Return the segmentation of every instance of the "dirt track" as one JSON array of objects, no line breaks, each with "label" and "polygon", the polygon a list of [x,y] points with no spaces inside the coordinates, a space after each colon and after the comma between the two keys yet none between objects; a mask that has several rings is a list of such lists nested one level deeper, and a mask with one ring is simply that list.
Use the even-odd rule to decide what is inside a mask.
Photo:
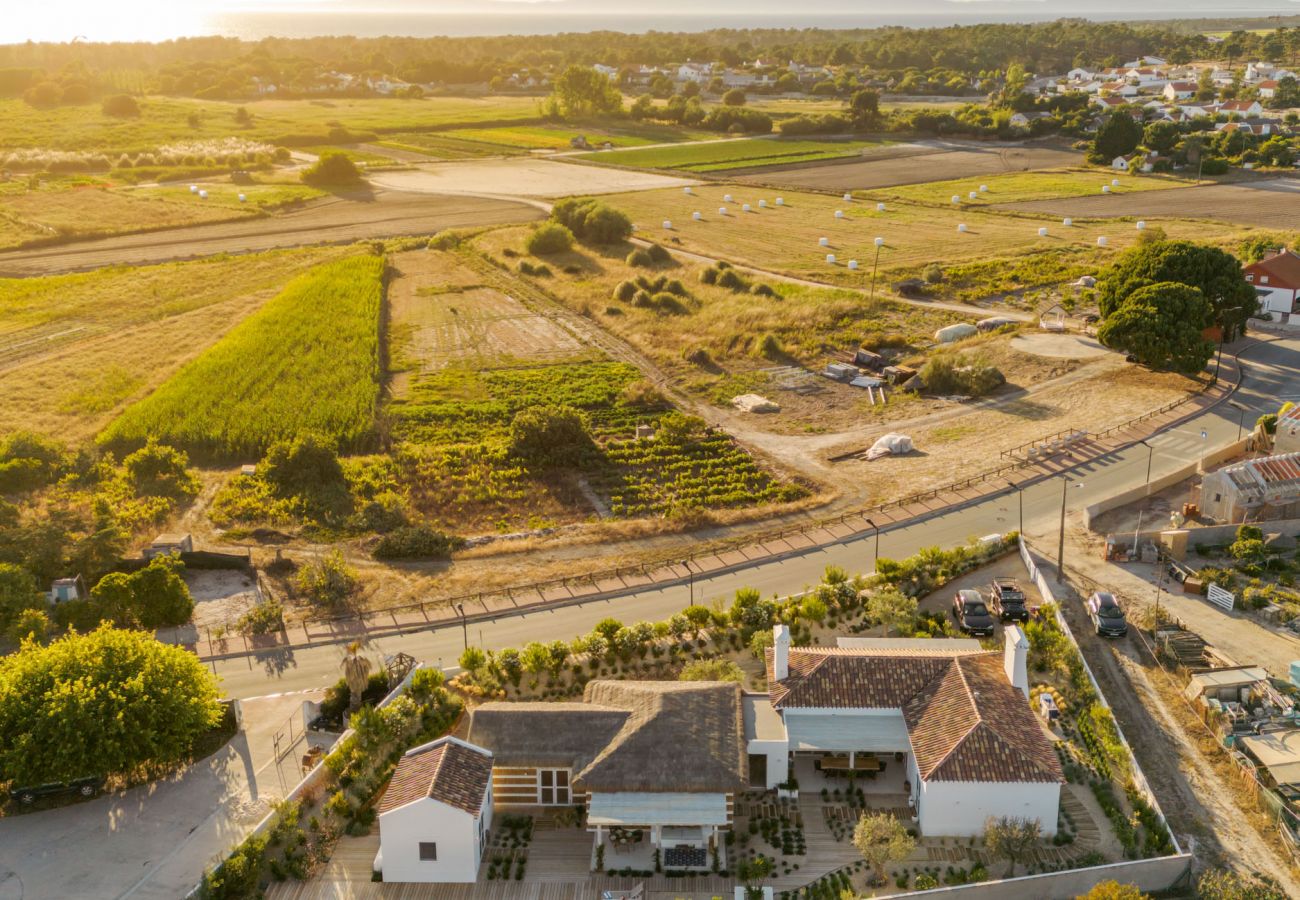
[{"label": "dirt track", "polygon": [[145,264],[207,256],[222,253],[238,253],[318,243],[340,243],[358,240],[433,233],[446,228],[526,222],[544,217],[541,210],[526,203],[478,197],[380,191],[363,197],[327,199],[280,216],[126,235],[52,246],[0,253],[0,276],[23,277],[92,269],[108,265]]},{"label": "dirt track", "polygon": [[1281,178],[1273,180],[1228,184],[1218,184],[1167,191],[1147,191],[1115,195],[1099,194],[1083,197],[1018,202],[999,205],[999,209],[1072,216],[1081,218],[1128,217],[1167,217],[1211,219],[1270,227],[1293,229],[1300,226],[1300,179]]},{"label": "dirt track", "polygon": [[1046,146],[1011,146],[968,144],[947,144],[928,146],[917,144],[914,152],[905,155],[885,154],[849,163],[828,163],[823,165],[788,168],[738,176],[736,180],[752,183],[786,187],[834,190],[861,190],[1001,173],[1079,165],[1082,157],[1078,151]]}]

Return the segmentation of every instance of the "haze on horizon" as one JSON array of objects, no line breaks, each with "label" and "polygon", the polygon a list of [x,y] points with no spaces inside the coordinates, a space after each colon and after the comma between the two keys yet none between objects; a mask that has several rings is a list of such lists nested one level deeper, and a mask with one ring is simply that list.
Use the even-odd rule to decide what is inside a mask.
[{"label": "haze on horizon", "polygon": [[[156,41],[185,36],[222,35],[253,39],[271,36],[299,37],[347,34],[360,36],[397,35],[423,36],[607,30],[700,30],[718,27],[876,27],[892,24],[919,27],[982,22],[1039,21],[1079,15],[1080,6],[1067,0],[910,0],[906,3],[863,3],[859,0],[809,0],[794,11],[782,0],[715,0],[704,13],[694,0],[661,0],[649,14],[642,5],[625,0],[385,0],[373,4],[350,0],[123,0],[111,5],[98,0],[49,0],[43,3],[13,4],[0,19],[0,44],[33,41]],[[1300,0],[1149,0],[1137,8],[1124,0],[1096,0],[1087,6],[1087,18],[1136,20],[1211,17],[1256,17],[1300,14]]]}]

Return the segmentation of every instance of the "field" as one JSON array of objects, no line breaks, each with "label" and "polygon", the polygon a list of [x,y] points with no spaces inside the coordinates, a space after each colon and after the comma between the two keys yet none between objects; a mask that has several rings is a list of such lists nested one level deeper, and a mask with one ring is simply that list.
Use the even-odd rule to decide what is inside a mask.
[{"label": "field", "polygon": [[676,146],[583,154],[581,158],[632,167],[673,169],[700,172],[724,171],[732,169],[824,160],[858,156],[865,150],[885,146],[885,142],[849,141],[789,140],[766,138],[744,138],[695,143]]},{"label": "field", "polygon": [[1300,223],[1300,180],[1279,179],[1228,184],[1208,185],[1181,191],[1167,191],[1115,197],[1098,195],[1035,200],[1007,204],[1006,208],[1012,211],[1073,216],[1154,218],[1173,216],[1295,230]]},{"label": "field", "polygon": [[[385,416],[406,468],[407,493],[414,509],[441,526],[463,533],[467,529],[507,530],[598,516],[630,517],[761,504],[796,499],[805,491],[771,477],[728,437],[684,420],[651,442],[634,439],[637,424],[660,426],[677,420],[670,404],[643,383],[642,373],[629,363],[612,361],[554,320],[500,287],[503,275],[492,272],[489,288],[482,274],[451,252],[397,254],[392,294],[391,356],[407,373],[397,381]],[[570,406],[584,414],[594,444],[573,470],[555,470],[523,461],[509,451],[510,424],[519,411],[533,406]],[[465,338],[479,332],[489,339],[470,349]]]},{"label": "field", "polygon": [[376,256],[354,256],[322,265],[295,279],[278,295],[148,397],[130,407],[101,434],[103,444],[120,447],[137,446],[151,436],[209,458],[252,458],[274,441],[313,430],[349,448],[358,448],[372,436],[380,379],[378,338],[384,259]]},{"label": "field", "polygon": [[[252,140],[301,146],[331,142],[330,131],[339,127],[351,132],[429,130],[481,123],[527,122],[539,118],[535,98],[499,96],[490,98],[430,97],[417,100],[397,99],[368,99],[262,100],[240,103],[161,97],[144,98],[139,118],[121,119],[103,116],[99,103],[38,110],[19,100],[0,100],[0,119],[6,126],[0,133],[0,152],[16,148],[44,148],[60,150],[94,150],[108,153],[151,151],[163,145],[233,136]],[[235,120],[236,111],[242,107],[252,115],[251,123],[243,126]]]},{"label": "field", "polygon": [[[1170,175],[1118,175],[1119,186],[1112,185],[1117,175],[1108,169],[1088,169],[1080,168],[993,175],[980,178],[967,178],[877,189],[861,194],[867,200],[902,200],[919,203],[950,205],[952,196],[959,195],[964,206],[973,207],[1049,199],[1100,196],[1102,186],[1110,186],[1109,200],[1132,194],[1194,186],[1194,180]],[[968,196],[973,190],[978,195],[973,199]]]},{"label": "field", "polygon": [[[945,407],[943,401],[915,399],[873,407],[864,391],[817,377],[796,377],[791,370],[813,373],[861,345],[874,348],[900,363],[915,366],[924,362],[936,329],[975,317],[940,308],[930,309],[862,296],[861,292],[769,281],[777,296],[766,297],[701,283],[702,264],[681,259],[649,269],[628,267],[623,257],[628,248],[614,247],[601,252],[583,247],[545,259],[553,275],[529,279],[538,287],[630,343],[672,377],[673,383],[696,401],[730,411],[733,396],[753,391],[780,402],[781,413],[749,418],[744,428],[790,434],[830,432],[876,422],[916,417]],[[971,341],[971,349],[978,349],[1003,371],[1013,386],[1030,384],[1071,371],[1073,364],[1046,360],[1011,350],[1007,334]],[[620,282],[637,278],[678,280],[687,291],[678,308],[668,309],[618,300],[613,295]],[[513,265],[505,250],[519,250],[525,234],[521,229],[503,229],[484,234],[475,244],[503,265]]]},{"label": "field", "polygon": [[22,279],[0,279],[0,396],[0,432],[27,427],[71,441],[88,440],[128,403],[147,394],[210,346],[297,275],[343,254],[335,248],[313,248],[136,268],[112,267],[81,274]]},{"label": "field", "polygon": [[1005,146],[973,143],[959,145],[961,149],[939,149],[922,145],[904,145],[860,161],[829,163],[823,166],[811,166],[743,175],[738,179],[751,183],[789,188],[840,191],[871,190],[890,186],[969,178],[1039,169],[1050,169],[1078,166],[1081,160],[1079,151],[1043,145]]},{"label": "field", "polygon": [[452,159],[504,155],[517,155],[536,150],[568,151],[571,147],[570,141],[577,136],[584,136],[594,145],[608,142],[619,148],[652,144],[717,139],[717,133],[702,132],[675,126],[630,121],[619,124],[547,124],[506,126],[483,128],[459,128],[437,133],[419,132],[396,133],[387,135],[380,145],[406,150],[414,150],[435,158]]},{"label": "field", "polygon": [[[668,241],[671,245],[795,276],[860,287],[869,285],[875,253],[873,237],[884,237],[879,261],[885,287],[894,273],[911,273],[931,263],[949,266],[1049,251],[1068,252],[1097,265],[1137,240],[1138,232],[1129,224],[1077,218],[1068,229],[1057,219],[961,205],[941,207],[894,201],[881,213],[873,202],[853,202],[818,194],[783,192],[784,206],[774,206],[777,193],[748,186],[709,185],[694,188],[693,197],[676,190],[645,191],[607,198],[609,202],[625,210],[646,236]],[[1170,218],[1159,223],[1172,238],[1205,239],[1205,224]],[[1150,191],[1143,197],[1180,196],[1184,191]],[[1095,246],[1098,236],[1108,236],[1106,249]],[[659,227],[664,219],[672,222],[671,233]],[[847,267],[852,259],[860,265],[855,272]],[[702,221],[692,220],[694,210],[702,212]],[[1049,228],[1047,237],[1037,235],[1040,227]],[[716,211],[724,205],[729,213],[724,217]],[[829,246],[818,245],[821,237],[828,238]],[[758,208],[759,199],[767,200],[767,208]],[[751,204],[751,212],[742,212],[743,203]],[[959,233],[958,224],[966,224],[968,231]],[[836,209],[844,211],[844,218],[834,217]]]}]

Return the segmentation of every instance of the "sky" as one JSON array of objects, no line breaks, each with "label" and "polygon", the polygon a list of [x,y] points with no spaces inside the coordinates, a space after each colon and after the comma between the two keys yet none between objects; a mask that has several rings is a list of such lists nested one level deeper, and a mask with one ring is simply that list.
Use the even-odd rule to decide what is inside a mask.
[{"label": "sky", "polygon": [[811,26],[938,25],[979,21],[1041,20],[1083,14],[1090,18],[1139,18],[1300,14],[1300,0],[1092,0],[1081,10],[1076,0],[809,0],[793,5],[786,0],[712,0],[703,6],[696,0],[654,0],[649,6],[640,0],[5,0],[0,11],[0,42],[87,40],[95,41],[158,40],[187,35],[224,34],[254,39],[270,35],[299,36],[318,34],[495,34],[621,28],[628,31],[701,29],[721,25]]}]

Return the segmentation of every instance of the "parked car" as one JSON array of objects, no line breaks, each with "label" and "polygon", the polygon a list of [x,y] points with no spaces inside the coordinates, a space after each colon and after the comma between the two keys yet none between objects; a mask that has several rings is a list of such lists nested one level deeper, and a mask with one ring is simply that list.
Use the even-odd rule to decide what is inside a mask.
[{"label": "parked car", "polygon": [[953,603],[953,614],[961,631],[977,636],[988,636],[994,633],[995,621],[979,591],[971,589],[963,589],[956,592]]},{"label": "parked car", "polygon": [[1088,614],[1098,635],[1108,637],[1124,637],[1127,633],[1128,627],[1125,614],[1116,597],[1108,592],[1095,592],[1087,601]]},{"label": "parked car", "polygon": [[39,798],[57,795],[74,793],[87,798],[96,795],[104,786],[104,779],[99,777],[87,777],[64,783],[58,782],[32,786],[16,787],[9,792],[12,799],[24,805],[30,805]]},{"label": "parked car", "polygon": [[1026,596],[1016,580],[1011,578],[996,578],[992,581],[990,606],[993,613],[1002,621],[1013,621],[1028,622],[1030,618]]}]

